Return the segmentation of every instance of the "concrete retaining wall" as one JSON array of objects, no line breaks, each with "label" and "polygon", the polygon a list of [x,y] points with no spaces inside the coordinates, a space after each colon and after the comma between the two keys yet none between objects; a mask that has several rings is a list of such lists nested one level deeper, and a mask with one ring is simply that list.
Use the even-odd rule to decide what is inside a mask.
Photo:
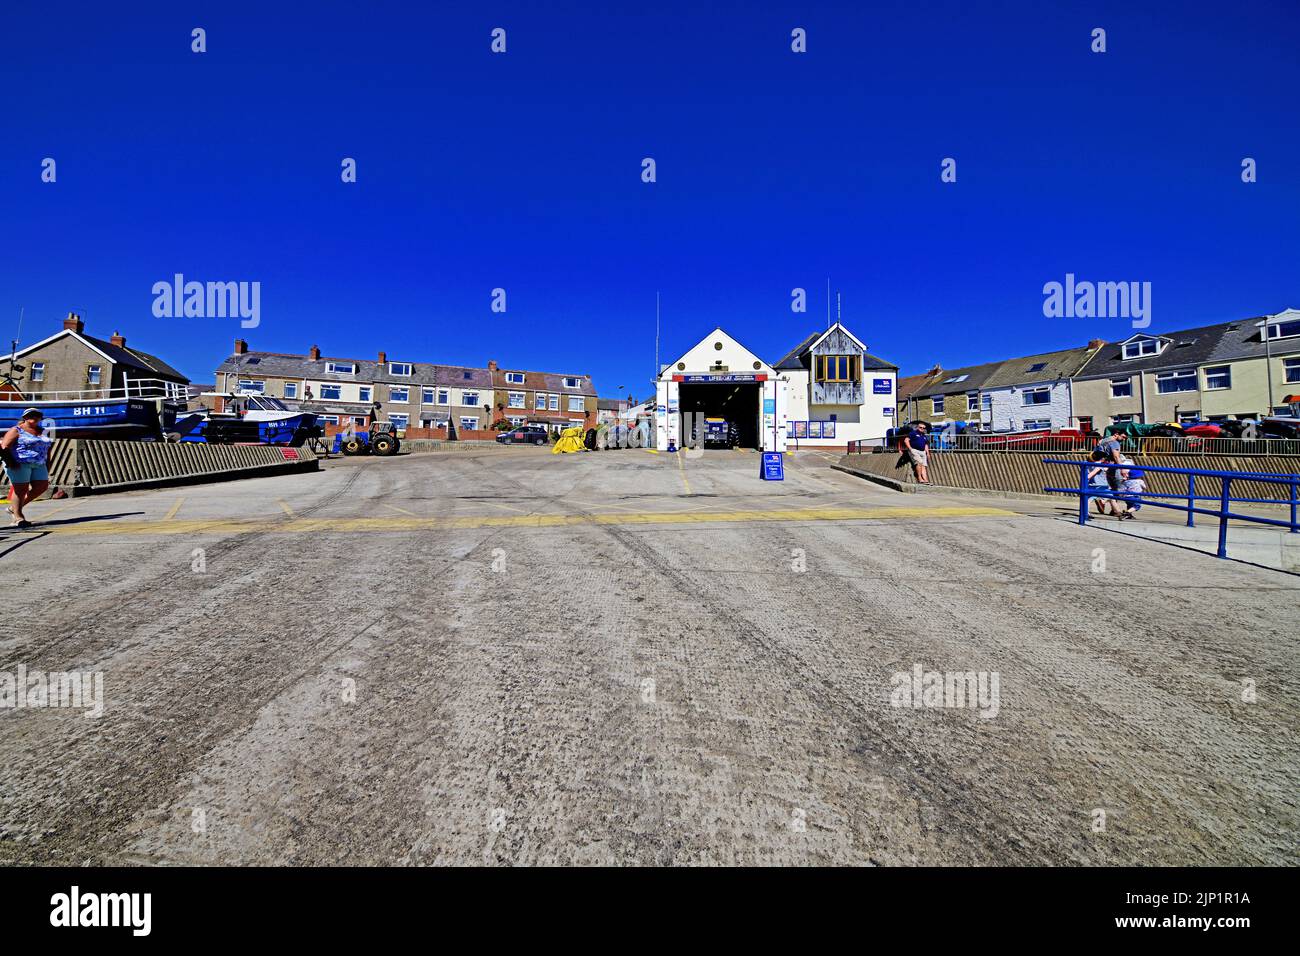
[{"label": "concrete retaining wall", "polygon": [[470,440],[450,442],[444,440],[416,438],[401,440],[400,452],[420,453],[480,450],[486,447],[494,448],[501,447],[495,440],[489,441],[482,441]]},{"label": "concrete retaining wall", "polygon": [[316,455],[307,448],[288,449],[277,446],[253,445],[210,445],[198,443],[166,444],[162,443],[71,439],[55,441],[51,450],[50,469],[52,488],[60,488],[72,496],[169,484],[260,476],[320,468]]},{"label": "concrete retaining wall", "polygon": [[[1078,469],[1041,463],[1044,457],[1083,461],[1087,454],[1054,453],[1050,454],[979,452],[941,452],[930,453],[929,478],[934,485],[1042,495],[1044,487],[1076,487],[1078,482]],[[1282,474],[1300,474],[1300,457],[1258,456],[1139,455],[1132,457],[1137,465]],[[846,467],[909,484],[915,483],[910,466],[895,467],[899,457],[896,451],[886,453],[845,455],[840,461]],[[1233,481],[1230,492],[1234,496],[1289,500],[1289,487],[1248,481]],[[1146,472],[1147,490],[1156,493],[1187,494],[1187,479],[1183,476]],[[1211,478],[1197,478],[1197,495],[1210,495],[1219,493],[1221,483]]]}]

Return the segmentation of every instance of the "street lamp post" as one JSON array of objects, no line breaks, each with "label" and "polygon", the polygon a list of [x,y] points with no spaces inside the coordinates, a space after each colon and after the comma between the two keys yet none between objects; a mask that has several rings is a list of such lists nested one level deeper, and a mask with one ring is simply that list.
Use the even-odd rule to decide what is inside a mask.
[{"label": "street lamp post", "polygon": [[1269,417],[1273,412],[1273,390],[1271,356],[1271,340],[1268,327],[1269,321],[1267,318],[1254,326],[1261,329],[1266,349],[1266,367],[1267,397],[1264,415]]}]

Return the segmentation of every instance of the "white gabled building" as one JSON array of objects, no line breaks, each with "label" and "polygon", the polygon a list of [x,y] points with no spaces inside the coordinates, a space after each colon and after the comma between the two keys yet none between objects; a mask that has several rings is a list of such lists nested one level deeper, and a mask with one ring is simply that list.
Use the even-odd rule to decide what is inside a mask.
[{"label": "white gabled building", "polygon": [[897,389],[897,367],[870,354],[864,344],[840,323],[836,322],[829,329],[811,334],[774,366],[779,378],[785,382],[788,396],[787,438],[797,447],[845,447],[852,441],[883,439],[887,429],[894,425]]},{"label": "white gabled building", "polygon": [[657,448],[681,447],[700,426],[701,419],[724,419],[734,431],[739,446],[781,452],[790,447],[842,447],[855,440],[882,439],[894,420],[897,367],[870,355],[860,341],[838,322],[829,329],[811,334],[773,367],[718,327],[674,362],[664,365],[656,383],[655,423]]}]

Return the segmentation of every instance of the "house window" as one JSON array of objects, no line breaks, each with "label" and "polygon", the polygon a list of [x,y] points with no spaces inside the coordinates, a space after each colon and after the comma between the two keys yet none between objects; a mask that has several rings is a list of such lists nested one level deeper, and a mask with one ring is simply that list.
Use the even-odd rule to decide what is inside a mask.
[{"label": "house window", "polygon": [[568,412],[585,412],[585,405],[583,397],[572,396],[568,398]]},{"label": "house window", "polygon": [[477,417],[467,416],[462,416],[459,420],[459,427],[464,430],[477,430],[478,426],[478,421]]},{"label": "house window", "polygon": [[322,400],[341,400],[341,386],[336,384],[321,384],[321,396]]},{"label": "house window", "polygon": [[526,420],[524,417],[511,416],[508,420],[512,427],[516,428],[521,427],[525,424]]},{"label": "house window", "polygon": [[965,381],[969,378],[969,374],[956,375],[945,380],[942,384],[957,384]]},{"label": "house window", "polygon": [[242,394],[251,394],[249,393],[262,394],[265,390],[265,382],[252,380],[239,380],[238,385],[238,392]]},{"label": "house window", "polygon": [[1197,377],[1195,369],[1182,369],[1173,371],[1158,373],[1156,377],[1157,393],[1164,394],[1192,391],[1197,391]]},{"label": "house window", "polygon": [[391,375],[398,376],[409,377],[412,373],[412,365],[409,363],[401,363],[389,362],[389,371]]},{"label": "house window", "polygon": [[286,382],[284,385],[284,398],[295,399],[297,398],[297,393],[298,383],[294,382]]},{"label": "house window", "polygon": [[400,429],[405,429],[409,423],[409,415],[405,413],[389,413],[389,420],[394,427]]},{"label": "house window", "polygon": [[422,404],[434,404],[434,389],[429,387],[422,388]]},{"label": "house window", "polygon": [[370,402],[371,400],[372,390],[370,386],[361,386],[359,389],[359,396],[358,400],[361,402]]},{"label": "house window", "polygon": [[31,366],[30,375],[30,381],[35,382],[43,382],[45,379],[45,363],[41,362],[33,362]]},{"label": "house window", "polygon": [[523,384],[525,380],[524,373],[514,372],[505,373],[506,380],[508,384]]},{"label": "house window", "polygon": [[1269,323],[1266,327],[1269,339],[1276,339],[1296,336],[1300,335],[1300,320],[1294,320],[1286,322]]},{"label": "house window", "polygon": [[1123,346],[1122,355],[1125,360],[1157,355],[1161,350],[1161,343],[1155,339],[1149,338],[1143,338],[1127,343]]},{"label": "house window", "polygon": [[1112,399],[1125,398],[1132,397],[1132,378],[1110,379],[1110,393]]},{"label": "house window", "polygon": [[396,403],[409,403],[409,388],[405,386],[390,386],[390,401]]},{"label": "house window", "polygon": [[547,406],[547,397],[546,393],[537,392],[535,396],[535,408],[538,410],[545,410]]},{"label": "house window", "polygon": [[1039,362],[1030,366],[1027,372],[1034,373],[1042,371],[1047,367],[1047,362]]},{"label": "house window", "polygon": [[1051,419],[1035,419],[1033,420],[1025,420],[1022,426],[1024,430],[1042,430],[1051,428]]},{"label": "house window", "polygon": [[462,395],[462,400],[461,404],[467,406],[477,406],[479,403],[479,397],[477,391],[464,391]]},{"label": "house window", "polygon": [[513,391],[508,393],[508,407],[513,408],[526,408],[526,397],[524,392],[519,392]]},{"label": "house window", "polygon": [[325,424],[337,425],[339,422],[338,416],[334,415],[320,415],[320,420]]},{"label": "house window", "polygon": [[565,388],[576,389],[580,387],[580,379],[576,377],[565,377],[563,380],[563,385]]},{"label": "house window", "polygon": [[1111,420],[1113,424],[1126,424],[1135,422],[1136,418],[1136,414],[1120,414],[1111,416]]},{"label": "house window", "polygon": [[1205,389],[1210,390],[1219,390],[1231,388],[1231,366],[1223,366],[1209,367],[1205,368]]},{"label": "house window", "polygon": [[992,408],[992,395],[989,393],[983,393],[981,396],[981,410],[985,412],[991,412]]},{"label": "house window", "polygon": [[945,396],[941,395],[932,397],[933,414],[937,415],[941,415],[945,413]]},{"label": "house window", "polygon": [[1300,358],[1288,358],[1283,361],[1284,367],[1284,381],[1287,383],[1300,383]]},{"label": "house window", "polygon": [[1046,386],[1022,390],[1022,406],[1032,406],[1050,404],[1051,398],[1051,388]]},{"label": "house window", "polygon": [[837,355],[823,355],[817,357],[817,382],[850,382],[857,381],[860,361],[859,356]]},{"label": "house window", "polygon": [[548,410],[557,411],[559,407],[559,396],[555,394],[550,394],[549,399]]},{"label": "house window", "polygon": [[353,375],[357,372],[355,363],[327,361],[326,366],[326,371],[330,373]]},{"label": "house window", "polygon": [[450,405],[450,390],[445,388],[438,390],[438,404],[445,405]]},{"label": "house window", "polygon": [[969,392],[967,395],[967,411],[970,412],[978,411],[980,408],[980,396],[978,392]]},{"label": "house window", "polygon": [[102,366],[96,365],[88,366],[87,373],[87,380],[89,385],[96,386],[100,385],[102,381]]}]

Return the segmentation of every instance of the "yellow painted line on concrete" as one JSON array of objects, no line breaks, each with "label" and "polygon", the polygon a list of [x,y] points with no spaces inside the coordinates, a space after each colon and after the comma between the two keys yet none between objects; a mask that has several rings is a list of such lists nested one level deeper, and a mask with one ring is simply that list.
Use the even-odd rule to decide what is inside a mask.
[{"label": "yellow painted line on concrete", "polygon": [[185,497],[179,497],[174,503],[165,516],[163,520],[170,520],[174,519],[185,501]]},{"label": "yellow painted line on concrete", "polygon": [[818,508],[795,511],[724,510],[709,512],[664,512],[629,514],[496,516],[484,515],[442,518],[380,517],[297,518],[289,521],[276,522],[242,519],[182,520],[143,522],[114,521],[88,522],[54,530],[56,535],[199,534],[362,532],[410,532],[491,528],[546,528],[591,525],[682,525],[686,524],[885,520],[898,519],[919,520],[945,518],[992,517],[1017,517],[1015,512],[989,507],[946,506],[940,507]]},{"label": "yellow painted line on concrete", "polygon": [[679,450],[677,457],[679,469],[687,496],[688,495],[692,494],[689,482],[685,474],[683,458],[684,457],[683,453]]},{"label": "yellow painted line on concrete", "polygon": [[286,502],[281,499],[277,499],[277,502],[285,514],[289,515],[290,517],[294,517],[294,512]]},{"label": "yellow painted line on concrete", "polygon": [[68,510],[79,504],[85,503],[84,500],[74,500],[57,507],[49,511],[43,511],[37,520],[43,521]]},{"label": "yellow painted line on concrete", "polygon": [[642,449],[642,450],[652,454],[657,454],[660,452],[656,449],[650,449],[646,448],[648,449]]}]

